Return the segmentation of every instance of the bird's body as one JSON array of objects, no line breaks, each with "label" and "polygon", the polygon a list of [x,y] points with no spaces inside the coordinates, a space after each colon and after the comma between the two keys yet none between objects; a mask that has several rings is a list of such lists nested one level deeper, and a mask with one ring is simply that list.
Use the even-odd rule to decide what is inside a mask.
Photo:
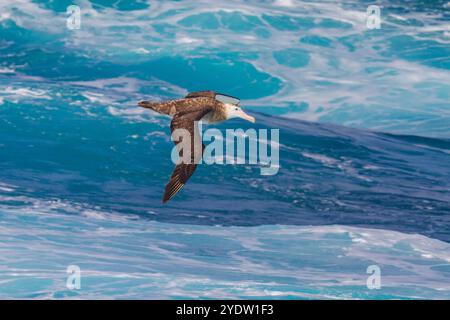
[{"label": "bird's body", "polygon": [[184,113],[184,114],[202,110],[207,111],[208,113],[212,112],[218,114],[214,117],[223,117],[225,112],[223,106],[217,103],[213,98],[203,97],[198,97],[194,98],[189,98],[172,100],[164,102],[153,102],[143,101],[139,103],[140,106],[151,109],[159,113],[164,114],[171,116],[174,116],[179,113]]},{"label": "bird's body", "polygon": [[[189,132],[191,138],[198,134],[198,127],[196,122],[201,121],[212,123],[217,123],[235,117],[239,117],[252,122],[256,120],[242,111],[238,106],[239,100],[235,98],[215,93],[212,91],[201,91],[188,94],[184,99],[179,99],[162,102],[156,102],[142,101],[138,103],[139,106],[151,109],[159,113],[168,115],[173,117],[170,127],[172,134],[178,129],[183,129]],[[171,199],[184,185],[194,172],[203,154],[204,145],[199,141],[195,142],[191,144],[191,161],[187,163],[181,163],[177,164],[165,189],[165,193],[163,199],[163,204]],[[227,97],[229,101],[235,103],[227,103]],[[174,143],[178,146],[179,141]]]}]

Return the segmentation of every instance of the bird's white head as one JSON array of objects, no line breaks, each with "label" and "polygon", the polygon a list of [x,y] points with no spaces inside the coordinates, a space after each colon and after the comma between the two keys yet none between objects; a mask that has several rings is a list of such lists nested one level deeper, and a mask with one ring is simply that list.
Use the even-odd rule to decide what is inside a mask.
[{"label": "bird's white head", "polygon": [[226,112],[227,119],[236,118],[241,118],[250,122],[255,123],[255,118],[247,114],[238,106],[233,104],[227,104],[229,103],[225,104],[224,103]]}]

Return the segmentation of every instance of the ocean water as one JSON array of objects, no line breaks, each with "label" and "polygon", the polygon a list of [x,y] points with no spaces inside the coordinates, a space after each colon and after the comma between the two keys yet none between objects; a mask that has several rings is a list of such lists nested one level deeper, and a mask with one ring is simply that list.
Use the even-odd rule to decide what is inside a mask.
[{"label": "ocean water", "polygon": [[[371,1],[146,1],[20,1],[0,1],[0,298],[153,299],[165,298],[382,299],[450,298],[450,5],[447,1],[381,1],[381,29],[367,30],[366,9]],[[242,97],[242,107],[258,119],[255,125],[234,119],[216,126],[221,130],[235,128],[280,129],[280,170],[275,176],[261,176],[258,165],[202,165],[175,199],[162,206],[163,187],[171,173],[169,119],[136,106],[137,101],[172,99],[203,88]],[[81,8],[81,29],[72,31],[66,27],[66,8],[73,3]],[[81,289],[69,290],[66,286],[68,265],[78,265],[81,270]],[[375,265],[381,269],[381,289],[367,288],[367,267]]]}]

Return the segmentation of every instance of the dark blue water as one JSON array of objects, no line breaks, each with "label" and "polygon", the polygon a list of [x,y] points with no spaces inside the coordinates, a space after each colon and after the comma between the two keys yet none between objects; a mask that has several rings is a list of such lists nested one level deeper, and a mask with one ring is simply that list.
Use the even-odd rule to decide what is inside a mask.
[{"label": "dark blue water", "polygon": [[[94,118],[85,120],[76,108],[56,107],[49,110],[25,105],[18,107],[4,104],[1,110],[3,123],[0,129],[4,144],[0,150],[3,163],[2,182],[22,187],[24,195],[41,197],[45,199],[63,199],[100,207],[104,210],[147,216],[148,210],[164,212],[152,218],[161,222],[250,226],[264,224],[324,225],[337,224],[364,226],[419,233],[449,242],[450,184],[450,140],[394,135],[346,128],[334,125],[304,122],[255,113],[258,123],[255,128],[280,128],[280,170],[276,176],[259,176],[259,166],[201,165],[196,174],[175,200],[163,206],[160,202],[163,188],[173,167],[170,157],[172,145],[168,140],[169,120],[161,118],[159,123],[132,123],[102,112]],[[220,129],[248,126],[236,120],[221,124]],[[156,131],[160,135],[147,137]]]}]

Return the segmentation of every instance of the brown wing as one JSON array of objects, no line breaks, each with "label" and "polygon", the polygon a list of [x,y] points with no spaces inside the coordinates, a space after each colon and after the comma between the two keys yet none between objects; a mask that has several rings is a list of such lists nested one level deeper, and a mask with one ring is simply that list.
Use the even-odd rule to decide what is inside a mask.
[{"label": "brown wing", "polygon": [[216,94],[216,92],[212,91],[195,91],[197,92],[192,92],[187,95],[186,98],[206,97],[215,98]]},{"label": "brown wing", "polygon": [[213,97],[197,96],[199,97],[188,98],[173,100],[162,102],[141,101],[137,104],[141,107],[148,108],[162,114],[166,114],[172,116],[179,113],[183,113],[196,111],[200,108],[202,109],[209,106],[215,105],[217,103]]},{"label": "brown wing", "polygon": [[[175,115],[171,123],[171,129],[172,135],[175,129],[184,129],[188,131],[191,139],[191,146],[190,161],[187,163],[181,163],[176,165],[169,181],[165,187],[165,192],[163,198],[163,203],[164,203],[171,199],[185,184],[192,175],[202,157],[204,146],[200,138],[197,122],[205,115],[212,110],[212,107],[204,107],[197,107],[195,111],[191,112],[181,112]],[[178,141],[174,143],[177,147],[182,141]],[[182,158],[182,150],[179,149],[179,154]],[[199,138],[194,139],[195,135]]]}]

